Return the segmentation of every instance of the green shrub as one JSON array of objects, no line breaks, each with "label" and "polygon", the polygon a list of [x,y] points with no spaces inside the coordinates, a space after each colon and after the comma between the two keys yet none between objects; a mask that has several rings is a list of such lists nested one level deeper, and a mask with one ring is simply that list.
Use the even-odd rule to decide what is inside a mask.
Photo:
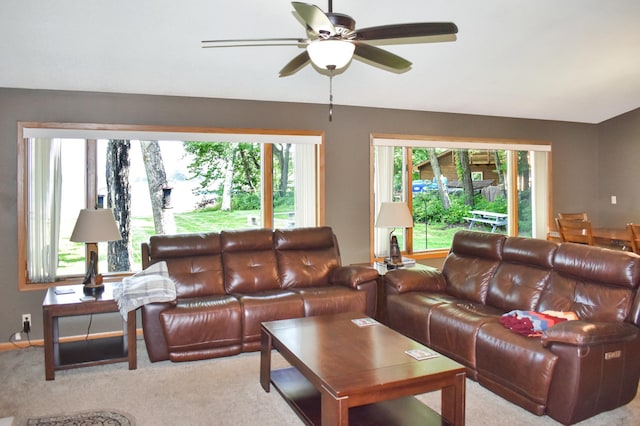
[{"label": "green shrub", "polygon": [[294,200],[294,196],[293,192],[287,192],[286,196],[275,196],[273,202],[274,210],[283,211],[293,211],[295,208]]},{"label": "green shrub", "polygon": [[443,216],[443,222],[449,224],[454,224],[465,223],[465,217],[469,217],[470,215],[471,206],[465,205],[463,197],[459,196],[454,196],[450,197],[451,205],[449,209],[445,211],[445,213]]},{"label": "green shrub", "polygon": [[234,210],[260,210],[260,196],[254,192],[237,192],[232,196],[231,208]]},{"label": "green shrub", "polygon": [[501,196],[497,197],[494,201],[489,201],[481,195],[477,194],[474,198],[474,204],[475,202],[474,210],[480,210],[493,212],[500,213],[508,213],[508,208],[507,199]]},{"label": "green shrub", "polygon": [[475,205],[472,207],[464,203],[464,197],[462,192],[454,193],[449,194],[450,202],[450,208],[445,210],[436,190],[428,193],[417,194],[414,196],[413,213],[415,223],[425,223],[425,215],[429,223],[439,223],[445,225],[461,224],[466,223],[464,218],[471,216],[470,210],[482,210],[500,213],[507,213],[507,200],[503,197],[499,197],[495,200],[491,202],[487,200],[480,194],[475,195],[474,199]]}]

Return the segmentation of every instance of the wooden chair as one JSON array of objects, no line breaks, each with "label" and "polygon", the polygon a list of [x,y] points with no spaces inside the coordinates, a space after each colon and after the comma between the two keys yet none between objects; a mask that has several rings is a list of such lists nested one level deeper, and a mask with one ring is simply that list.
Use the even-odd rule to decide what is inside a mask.
[{"label": "wooden chair", "polygon": [[588,214],[583,212],[581,213],[558,213],[557,217],[560,219],[575,220],[582,220],[586,221],[589,220],[587,215]]},{"label": "wooden chair", "polygon": [[[573,220],[588,220],[587,213],[558,213],[556,217],[560,219]],[[560,236],[558,224],[556,219],[556,231],[551,230],[547,234],[547,240],[554,241],[562,241]]]},{"label": "wooden chair", "polygon": [[632,251],[637,254],[640,254],[640,224],[630,223],[626,225],[630,235],[631,247]]},{"label": "wooden chair", "polygon": [[566,242],[570,242],[583,244],[594,245],[594,242],[592,232],[591,222],[587,220],[565,219],[555,218],[561,241]]}]

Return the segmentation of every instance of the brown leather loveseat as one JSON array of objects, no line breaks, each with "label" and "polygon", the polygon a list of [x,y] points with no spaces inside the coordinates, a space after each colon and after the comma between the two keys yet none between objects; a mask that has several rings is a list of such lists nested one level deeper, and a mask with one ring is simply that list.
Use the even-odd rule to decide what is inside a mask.
[{"label": "brown leather loveseat", "polygon": [[262,229],[195,234],[153,236],[148,243],[142,244],[143,268],[160,261],[167,262],[169,274],[176,285],[177,298],[174,302],[146,304],[142,308],[142,321],[145,343],[151,361],[185,361],[232,355],[245,351],[255,351],[260,349],[260,323],[266,321],[352,311],[374,316],[377,303],[377,271],[363,266],[342,266],[336,238],[330,227],[278,230]]},{"label": "brown leather loveseat", "polygon": [[[640,277],[640,257],[631,253],[583,245],[460,230],[454,237],[451,249],[441,270],[399,270],[386,273],[386,314],[391,327],[464,364],[470,377],[497,394],[537,415],[545,414],[564,424],[572,424],[602,412],[627,404],[636,396],[640,374],[640,298],[638,292]],[[533,337],[511,331],[501,321],[501,316],[515,310],[530,312],[558,311],[575,313],[579,319],[560,322]]]}]

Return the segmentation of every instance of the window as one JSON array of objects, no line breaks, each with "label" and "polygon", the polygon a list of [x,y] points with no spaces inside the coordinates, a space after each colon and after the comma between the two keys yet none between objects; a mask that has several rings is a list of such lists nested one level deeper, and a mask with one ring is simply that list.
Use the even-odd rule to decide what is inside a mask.
[{"label": "window", "polygon": [[140,244],[156,233],[216,232],[221,230],[257,227],[298,227],[324,224],[322,163],[323,159],[322,133],[278,131],[269,133],[238,129],[199,129],[135,126],[114,126],[44,123],[19,123],[19,207],[19,244],[20,290],[54,282],[74,283],[82,280],[86,263],[86,249],[83,244],[68,241],[81,208],[101,207],[113,209],[123,237],[123,242],[98,243],[99,272],[126,275],[140,268]]},{"label": "window", "polygon": [[372,258],[387,256],[390,229],[374,229],[375,217],[383,201],[407,202],[414,217],[414,228],[404,230],[396,229],[395,234],[403,251],[416,257],[440,256],[449,249],[453,236],[457,230],[470,228],[521,236],[544,237],[548,231],[550,143],[479,139],[418,137],[372,135],[372,178],[373,210],[370,220],[373,238]]}]

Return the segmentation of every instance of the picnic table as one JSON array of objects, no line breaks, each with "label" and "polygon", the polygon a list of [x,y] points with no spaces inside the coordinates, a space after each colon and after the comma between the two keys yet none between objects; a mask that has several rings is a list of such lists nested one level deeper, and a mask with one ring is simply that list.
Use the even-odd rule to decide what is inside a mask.
[{"label": "picnic table", "polygon": [[508,214],[477,210],[472,210],[470,213],[474,216],[463,218],[469,222],[469,230],[473,229],[473,228],[476,223],[481,223],[493,226],[491,232],[495,232],[498,226],[506,226],[508,221]]}]

